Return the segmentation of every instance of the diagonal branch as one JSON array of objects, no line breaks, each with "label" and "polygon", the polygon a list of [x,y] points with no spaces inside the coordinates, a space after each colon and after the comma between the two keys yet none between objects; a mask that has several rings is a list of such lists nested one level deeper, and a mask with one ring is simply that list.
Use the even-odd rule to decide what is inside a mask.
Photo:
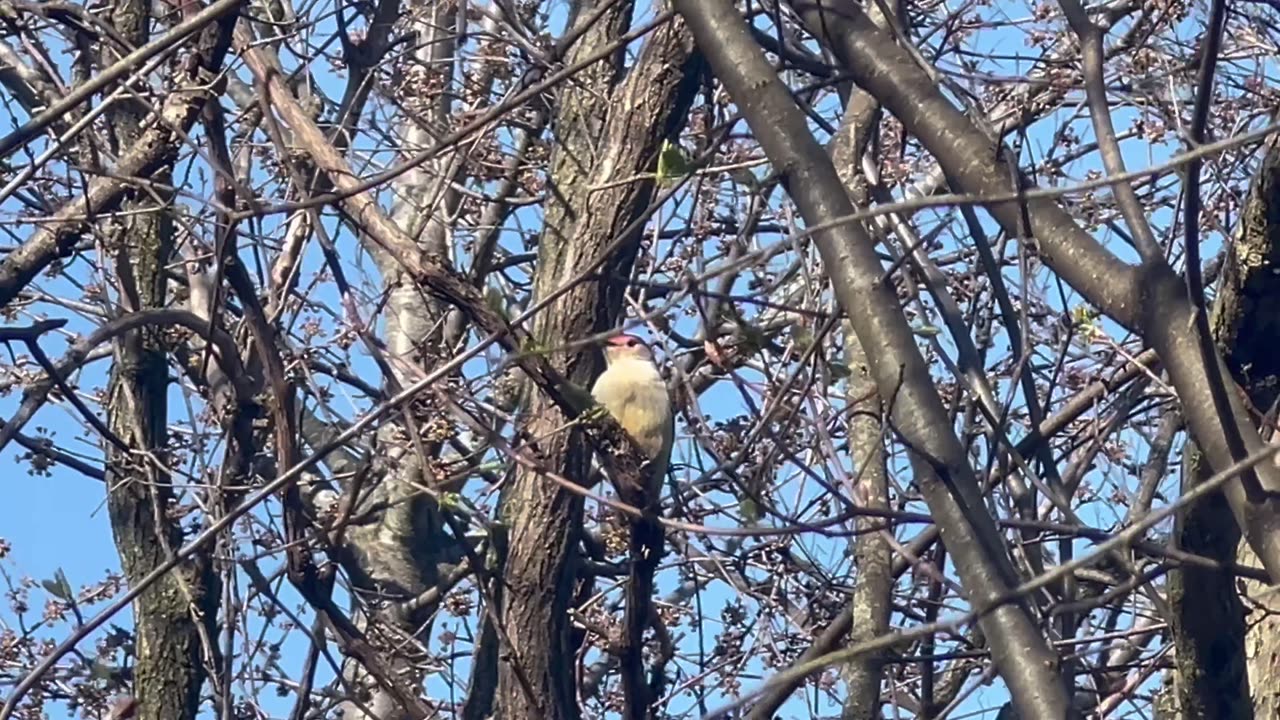
[{"label": "diagonal branch", "polygon": [[[170,94],[151,127],[142,134],[132,148],[113,169],[112,176],[93,179],[82,196],[67,202],[50,222],[42,225],[19,247],[6,255],[0,266],[0,307],[8,305],[35,277],[55,260],[71,253],[97,214],[113,211],[133,186],[124,178],[145,177],[172,163],[183,144],[182,140],[200,116],[202,107],[209,99],[208,92],[191,90]],[[218,0],[157,41],[129,55],[82,87],[95,92],[153,55],[198,31],[200,35],[192,62],[185,64],[187,71],[178,81],[194,84],[207,81],[206,74],[215,72],[221,67],[230,45],[231,35],[242,0]],[[60,115],[76,104],[63,102],[45,112],[0,142],[0,148],[8,140],[19,143],[28,125],[39,124],[34,133],[53,119],[41,120],[56,109]],[[90,95],[79,89],[67,97],[82,102]],[[153,51],[134,58],[150,47]]]},{"label": "diagonal branch", "polygon": [[[212,26],[223,25],[234,21],[244,0],[218,0],[176,26],[163,36],[125,56],[87,82],[75,88],[63,99],[35,116],[11,133],[0,138],[0,158],[6,157],[18,147],[99,91],[120,79],[148,60],[175,47],[188,38]],[[228,43],[224,40],[220,51],[206,55],[197,66],[203,64],[208,70],[219,67]]]},{"label": "diagonal branch", "polygon": [[[484,332],[492,336],[492,340],[514,354],[513,360],[529,377],[571,419],[577,418],[594,406],[589,394],[568,382],[551,364],[545,352],[527,331],[486,304],[480,291],[463,275],[434,257],[421,257],[411,253],[399,256],[406,269],[434,295],[459,308]],[[251,47],[245,54],[246,64],[269,91],[268,101],[294,132],[299,147],[307,152],[320,170],[326,173],[337,190],[346,195],[339,206],[378,246],[394,254],[396,248],[413,247],[413,240],[399,229],[378,206],[369,192],[355,190],[361,183],[345,161],[287,89],[283,75],[273,70],[260,50]],[[615,458],[617,477],[638,476],[646,458],[611,416],[593,417],[586,426],[605,456]],[[523,314],[527,316],[554,299],[553,295]]]},{"label": "diagonal branch", "polygon": [[[128,314],[104,324],[84,339],[72,345],[56,365],[46,368],[47,376],[26,390],[19,408],[14,417],[0,427],[0,449],[1,451],[43,404],[54,387],[59,387],[72,400],[73,394],[66,386],[66,379],[82,365],[93,349],[119,336],[145,326],[178,325],[202,336],[218,349],[218,361],[223,363],[233,384],[238,403],[250,403],[252,393],[243,370],[239,368],[239,356],[233,339],[219,329],[210,327],[197,315],[188,311],[173,309],[148,309]],[[22,340],[35,353],[43,354],[37,343],[39,335],[26,329],[8,328],[0,330],[0,340]],[[39,332],[61,325],[64,321],[51,321],[35,327]],[[109,437],[114,435],[98,424],[97,429]]]},{"label": "diagonal branch", "polygon": [[[1130,266],[1108,251],[1052,199],[1026,197],[1025,201],[991,204],[987,210],[1007,232],[1021,236],[1025,216],[1039,253],[1049,267],[1110,318],[1139,334],[1156,350],[1177,391],[1191,431],[1214,469],[1228,467],[1238,459],[1237,449],[1252,454],[1264,446],[1236,389],[1226,391],[1226,412],[1215,412],[1214,376],[1229,377],[1218,353],[1202,354],[1201,334],[1196,331],[1195,306],[1188,300],[1183,282],[1166,263]],[[1011,175],[1005,147],[995,144],[943,95],[901,47],[877,29],[864,12],[849,0],[795,0],[792,4],[812,32],[835,53],[858,84],[876,96],[937,159],[957,191],[982,195],[994,193],[1024,194],[1032,188],[1026,177]],[[1280,486],[1280,470],[1265,463],[1227,484],[1224,490],[1243,533],[1272,577],[1280,577],[1280,520],[1271,497]],[[1244,447],[1232,447],[1237,436]]]},{"label": "diagonal branch", "polygon": [[[868,358],[877,387],[886,402],[890,421],[908,446],[917,481],[951,551],[972,604],[981,606],[1007,594],[1017,580],[996,528],[985,509],[975,475],[957,438],[892,287],[881,281],[883,271],[873,241],[859,225],[847,224],[813,233],[813,237],[837,297],[863,346],[879,349]],[[806,120],[750,35],[744,20],[729,2],[678,0],[674,6],[687,20],[699,44],[778,171],[809,227],[853,213],[851,203],[831,163],[808,129]],[[1024,719],[1064,718],[1070,706],[1055,658],[1023,603],[1002,606],[980,620],[997,664]]]}]

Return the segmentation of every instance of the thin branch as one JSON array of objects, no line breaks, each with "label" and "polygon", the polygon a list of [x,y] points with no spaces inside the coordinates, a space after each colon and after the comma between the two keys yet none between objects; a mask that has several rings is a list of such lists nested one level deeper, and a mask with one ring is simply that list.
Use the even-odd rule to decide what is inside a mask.
[{"label": "thin branch", "polygon": [[[1006,593],[1016,577],[996,528],[983,508],[975,475],[957,438],[892,288],[881,281],[883,270],[870,237],[856,224],[812,235],[837,297],[864,347],[877,348],[867,357],[893,426],[908,446],[916,479],[936,520],[949,536],[947,541],[971,603],[978,605]],[[731,3],[721,0],[678,0],[673,4],[686,20],[716,73],[742,111],[762,148],[770,156],[808,226],[853,212],[847,194],[833,166],[808,129],[806,120],[750,35],[745,21]],[[1019,603],[998,608],[981,623],[998,666],[1024,719],[1060,719],[1068,715],[1069,703],[1055,658],[1025,606]]]}]

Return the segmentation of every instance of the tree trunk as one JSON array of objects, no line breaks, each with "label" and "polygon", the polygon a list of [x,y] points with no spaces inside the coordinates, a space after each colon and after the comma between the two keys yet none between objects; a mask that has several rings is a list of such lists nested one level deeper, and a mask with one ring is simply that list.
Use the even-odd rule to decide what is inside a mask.
[{"label": "tree trunk", "polygon": [[[439,444],[421,440],[420,429],[395,416],[378,430],[376,459],[361,490],[356,513],[368,519],[349,525],[339,554],[359,597],[354,615],[360,628],[387,648],[389,665],[410,685],[420,684],[425,648],[431,636],[437,605],[417,603],[413,600],[440,586],[442,574],[461,558],[461,549],[443,519],[433,495],[422,488],[438,489],[437,479],[425,465],[439,457]],[[456,154],[447,152],[439,160],[409,171],[396,182],[390,214],[393,221],[416,245],[390,249],[361,238],[377,265],[386,299],[386,354],[393,386],[403,386],[435,368],[440,355],[444,303],[427,295],[406,270],[400,253],[449,259],[452,239],[448,232],[457,194],[450,186]],[[416,37],[405,71],[440,80],[420,84],[437,90],[423,90],[424,114],[410,114],[399,129],[405,147],[416,151],[429,146],[450,122],[455,98],[453,68],[457,42],[458,3],[439,0],[411,3],[383,0],[372,10],[371,31],[350,61],[359,68],[348,80],[340,119],[346,131],[357,127],[373,83],[370,75],[390,47],[391,24],[403,17],[404,24]],[[362,694],[341,704],[345,720],[403,720],[412,714],[352,657],[343,666],[344,678]],[[334,144],[345,152],[350,143],[345,131]],[[314,447],[323,444],[324,430],[307,439]]]},{"label": "tree trunk", "polygon": [[[796,203],[807,226],[823,228],[811,233],[836,297],[864,346],[876,347],[867,357],[882,397],[891,398],[889,420],[907,445],[915,478],[959,572],[970,602],[977,608],[1004,598],[1018,580],[1000,535],[985,510],[975,472],[953,430],[951,422],[894,291],[882,280],[885,271],[868,234],[857,224],[836,222],[854,211],[839,176],[814,139],[802,112],[755,42],[738,10],[727,2],[676,0],[676,7],[688,22],[715,72],[740,108],[766,154],[783,175],[782,183]],[[1025,603],[1004,604],[979,619],[994,659],[1018,707],[1028,718],[1059,718],[1072,716],[1056,653],[1047,645]]]},{"label": "tree trunk", "polygon": [[[1244,207],[1238,237],[1228,256],[1213,316],[1215,334],[1226,353],[1237,382],[1247,391],[1254,412],[1266,416],[1274,423],[1275,407],[1280,397],[1280,356],[1274,351],[1280,340],[1280,279],[1274,269],[1280,265],[1280,143],[1273,138],[1267,142],[1263,159]],[[1244,658],[1248,679],[1242,686],[1249,690],[1255,718],[1280,718],[1280,601],[1273,588],[1251,580],[1243,582],[1245,617]],[[1240,563],[1255,566],[1260,562],[1248,545],[1241,543],[1237,558]]]},{"label": "tree trunk", "polygon": [[[622,48],[588,70],[562,92],[554,124],[557,146],[553,157],[544,231],[541,235],[534,284],[535,301],[558,291],[608,252],[597,277],[576,283],[534,319],[534,334],[556,368],[571,382],[587,388],[601,369],[597,351],[566,345],[614,327],[622,312],[625,287],[641,242],[641,232],[627,228],[645,212],[653,193],[653,178],[635,178],[652,172],[670,121],[682,121],[692,97],[682,80],[692,44],[682,24],[674,21],[657,30],[622,83]],[[575,593],[577,547],[581,530],[582,500],[536,471],[520,470],[503,497],[501,518],[509,527],[510,545],[503,572],[505,590],[500,619],[511,644],[500,653],[496,716],[510,720],[535,717],[553,720],[578,717],[568,611]],[[538,454],[552,463],[551,472],[581,482],[589,471],[590,453],[577,431],[564,431],[564,415],[541,394],[531,401],[524,436],[535,439]],[[622,34],[632,14],[632,2],[580,3],[575,12],[579,22],[593,21],[566,58],[569,64],[596,52]],[[623,244],[609,248],[619,237]]]},{"label": "tree trunk", "polygon": [[[106,454],[107,505],[114,538],[126,578],[135,583],[149,574],[183,544],[183,531],[169,513],[175,496],[167,466],[167,423],[168,363],[162,328],[150,326],[121,335],[114,343],[106,426],[129,450],[108,443]],[[199,710],[202,687],[217,649],[214,642],[219,591],[209,554],[202,554],[160,579],[136,599],[133,606],[137,653],[133,688],[139,720],[194,720]],[[173,251],[172,205],[144,188],[127,192],[122,217],[102,221],[99,227],[113,262],[121,313],[166,306],[164,269]],[[109,114],[110,143],[118,150],[127,150],[138,141],[149,108],[140,101],[120,103]],[[136,47],[148,41],[151,7],[146,0],[119,0],[111,12],[111,23]],[[173,178],[167,166],[149,177],[159,187],[172,187]],[[104,50],[103,66],[117,58]]]},{"label": "tree trunk", "polygon": [[[849,420],[849,443],[855,477],[849,492],[859,507],[889,510],[888,478],[884,445],[883,407],[865,351],[850,323],[842,323],[849,372],[848,397],[857,406]],[[857,570],[855,587],[850,602],[853,623],[848,637],[851,644],[865,642],[889,632],[894,577],[892,567],[893,551],[883,534],[886,524],[881,518],[861,516],[855,520],[856,537],[852,542],[854,562]],[[878,129],[881,113],[879,104],[867,93],[854,87],[846,106],[839,131],[829,146],[832,161],[856,208],[867,207],[870,199],[866,188],[867,180],[861,169],[861,160]],[[884,652],[871,652],[856,657],[842,668],[847,692],[841,713],[842,720],[875,720],[881,717],[880,691],[883,678]],[[887,21],[876,7],[876,22]]]},{"label": "tree trunk", "polygon": [[[1176,651],[1173,689],[1184,720],[1248,718],[1248,687],[1242,655],[1244,627],[1243,608],[1235,586],[1235,579],[1229,571],[1181,565],[1169,573],[1168,598],[1173,615],[1172,632]],[[1240,532],[1224,496],[1214,495],[1178,513],[1175,520],[1175,535],[1179,549],[1221,561],[1231,561],[1240,538]],[[1212,474],[1195,444],[1189,442],[1185,451],[1183,490],[1188,490]],[[1227,363],[1232,362],[1227,349]]]},{"label": "tree trunk", "polygon": [[[1170,600],[1175,616],[1174,638],[1178,654],[1174,674],[1174,700],[1169,710],[1182,720],[1280,716],[1280,621],[1276,620],[1280,605],[1274,593],[1258,581],[1239,581],[1228,572],[1180,567],[1170,574]],[[1229,250],[1210,320],[1214,338],[1234,379],[1246,393],[1257,423],[1263,413],[1272,413],[1280,392],[1280,357],[1274,350],[1280,339],[1280,281],[1273,269],[1280,263],[1280,144],[1271,138],[1245,204],[1235,242]],[[1240,534],[1226,501],[1218,495],[1178,515],[1177,536],[1180,548],[1226,562],[1237,556],[1239,563],[1256,566],[1259,562],[1247,544],[1240,543]],[[1195,446],[1189,446],[1184,481],[1202,478],[1207,471]],[[1242,604],[1239,590],[1242,586],[1246,597]]]},{"label": "tree trunk", "polygon": [[[168,365],[160,327],[146,327],[123,335],[115,344],[115,356],[110,376],[107,427],[130,448],[129,453],[111,445],[107,451],[106,479],[111,526],[126,577],[133,583],[148,575],[184,543],[182,530],[169,513],[175,497],[167,470],[157,466],[166,459]],[[200,693],[208,670],[205,663],[213,659],[219,587],[208,555],[202,554],[156,582],[133,603],[138,657],[133,676],[140,720],[195,719],[200,703]],[[119,237],[131,246],[121,249],[121,270],[132,266],[142,309],[162,306],[164,281],[160,272],[170,250],[171,224],[153,202],[125,202],[126,210],[143,211],[118,224]],[[133,283],[122,272],[121,283],[125,288]],[[161,185],[169,183],[162,174],[154,178]]]},{"label": "tree trunk", "polygon": [[[846,330],[846,340],[850,375],[849,396],[858,406],[849,422],[850,447],[856,475],[856,488],[850,492],[859,506],[883,510],[889,510],[888,484],[883,442],[882,405],[867,363],[866,354],[851,330]],[[850,644],[865,642],[888,633],[894,580],[892,569],[892,550],[882,533],[886,523],[880,518],[865,516],[858,518],[855,524],[858,534],[854,542],[854,555],[857,571],[855,587],[850,602],[853,622],[849,637]],[[844,669],[847,692],[841,715],[842,720],[874,720],[880,717],[880,689],[882,685],[884,652],[863,654],[847,663]]]}]

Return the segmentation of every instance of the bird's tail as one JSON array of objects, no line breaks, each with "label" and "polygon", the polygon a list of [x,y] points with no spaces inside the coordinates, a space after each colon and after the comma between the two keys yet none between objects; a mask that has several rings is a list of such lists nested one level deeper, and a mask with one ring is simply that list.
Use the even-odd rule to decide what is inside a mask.
[{"label": "bird's tail", "polygon": [[644,631],[651,622],[655,572],[663,554],[664,538],[662,526],[655,509],[645,508],[641,517],[633,519],[629,544],[630,556],[630,575],[625,598],[625,635],[620,663],[626,709],[623,716],[631,720],[647,720],[651,715],[650,708],[661,692],[661,673],[656,673],[651,682],[645,682]]}]

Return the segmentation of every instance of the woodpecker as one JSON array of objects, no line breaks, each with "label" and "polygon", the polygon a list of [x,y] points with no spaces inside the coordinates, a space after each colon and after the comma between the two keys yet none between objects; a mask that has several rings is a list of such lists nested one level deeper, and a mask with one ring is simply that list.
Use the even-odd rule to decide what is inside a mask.
[{"label": "woodpecker", "polygon": [[653,502],[659,493],[668,466],[673,444],[674,419],[669,392],[654,360],[652,351],[646,343],[637,336],[622,334],[610,338],[605,344],[604,353],[607,367],[594,384],[592,394],[596,401],[612,414],[650,460],[649,471],[643,491],[646,502]]}]

